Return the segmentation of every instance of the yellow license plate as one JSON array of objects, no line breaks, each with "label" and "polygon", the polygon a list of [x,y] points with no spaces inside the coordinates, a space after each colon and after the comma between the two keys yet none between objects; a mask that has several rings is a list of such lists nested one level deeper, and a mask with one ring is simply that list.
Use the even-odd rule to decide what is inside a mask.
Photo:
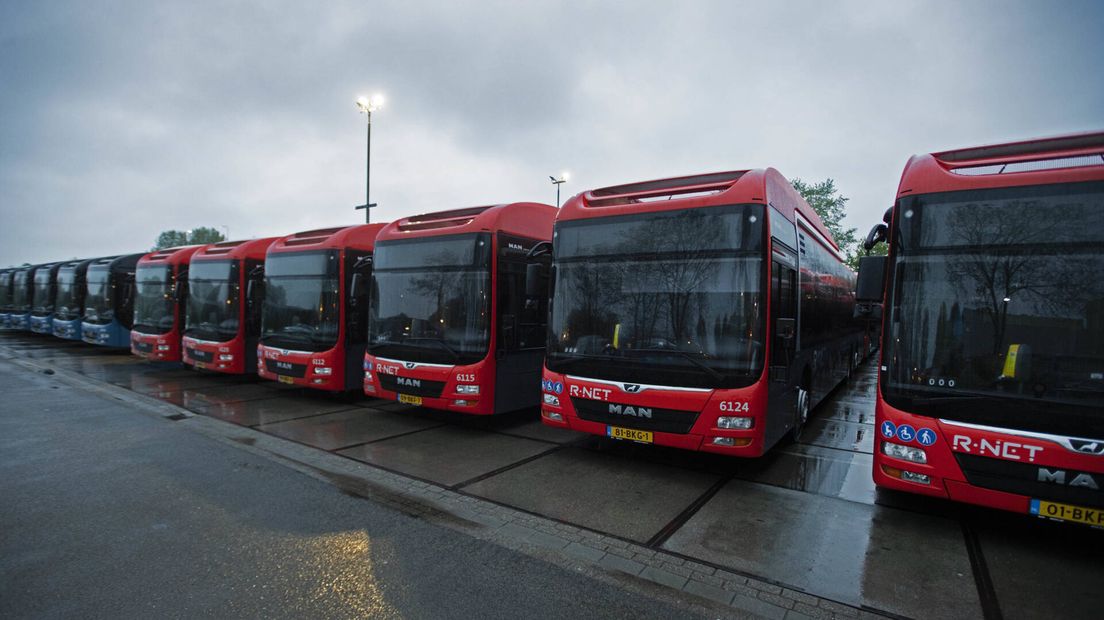
[{"label": "yellow license plate", "polygon": [[423,401],[421,397],[408,395],[404,394],[398,394],[398,401],[404,403],[414,405],[421,405]]},{"label": "yellow license plate", "polygon": [[207,367],[205,363],[198,361],[194,361],[193,365],[195,369],[204,369]]},{"label": "yellow license plate", "polygon": [[277,381],[281,383],[288,384],[294,384],[294,378],[289,376],[285,376],[277,375]]},{"label": "yellow license plate", "polygon": [[615,439],[628,440],[644,443],[653,443],[653,433],[649,431],[643,431],[621,427],[607,426],[607,435],[611,438]]},{"label": "yellow license plate", "polygon": [[1048,518],[1079,523],[1099,527],[1104,527],[1104,509],[1088,508],[1041,500],[1032,499],[1030,503],[1029,512],[1040,517]]}]

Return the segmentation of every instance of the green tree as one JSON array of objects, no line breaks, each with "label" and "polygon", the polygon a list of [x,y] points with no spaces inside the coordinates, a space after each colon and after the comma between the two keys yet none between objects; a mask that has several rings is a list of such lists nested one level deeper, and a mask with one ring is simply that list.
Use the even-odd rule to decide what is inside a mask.
[{"label": "green tree", "polygon": [[[857,268],[858,258],[864,254],[861,248],[861,240],[857,235],[857,228],[844,228],[843,221],[846,214],[846,205],[849,199],[841,194],[835,184],[834,179],[829,178],[819,182],[808,183],[800,179],[793,179],[792,183],[795,188],[818,214],[846,257],[847,262],[853,269]],[[884,249],[875,248],[874,254],[884,254]]]},{"label": "green tree", "polygon": [[164,231],[159,234],[152,250],[156,250],[187,245],[194,245],[216,243],[226,240],[223,234],[213,227],[198,227],[190,231],[168,230]]},{"label": "green tree", "polygon": [[221,242],[226,240],[225,236],[215,228],[211,227],[199,227],[192,230],[188,240],[190,244],[208,244]]}]

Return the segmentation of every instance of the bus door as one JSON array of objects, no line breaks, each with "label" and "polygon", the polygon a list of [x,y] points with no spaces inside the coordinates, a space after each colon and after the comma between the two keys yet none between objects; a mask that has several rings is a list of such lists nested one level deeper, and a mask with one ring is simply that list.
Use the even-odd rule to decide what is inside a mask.
[{"label": "bus door", "polygon": [[802,377],[795,376],[797,370],[795,362],[798,333],[797,300],[797,270],[796,253],[775,240],[771,253],[770,276],[770,306],[769,327],[770,331],[768,417],[765,433],[766,444],[770,445],[785,432],[787,423],[791,422],[796,405],[796,388]]},{"label": "bus door", "polygon": [[373,261],[372,252],[349,249],[345,251],[344,315],[345,319],[344,340],[345,390],[353,390],[363,386],[363,366],[367,340],[369,298],[372,278]]},{"label": "bus door", "polygon": [[526,293],[527,264],[536,261],[549,261],[550,256],[528,257],[529,252],[539,241],[499,233],[498,238],[497,285],[497,313],[495,362],[495,414],[538,405],[541,394],[540,385],[547,334],[547,296],[528,299]]}]

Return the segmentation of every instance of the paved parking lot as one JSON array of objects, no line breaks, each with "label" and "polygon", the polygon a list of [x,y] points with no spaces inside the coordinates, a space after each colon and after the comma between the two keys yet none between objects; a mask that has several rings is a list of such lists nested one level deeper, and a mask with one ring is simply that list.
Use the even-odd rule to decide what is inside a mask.
[{"label": "paved parking lot", "polygon": [[533,410],[495,418],[472,419],[353,395],[333,396],[251,379],[201,373],[80,344],[9,332],[0,337],[0,345],[13,353],[170,402],[201,415],[218,418],[473,496],[764,580],[788,588],[883,613],[926,618],[1067,616],[1096,618],[1104,607],[1104,532],[875,490],[870,475],[873,428],[874,372],[870,362],[816,411],[801,443],[780,445],[765,458],[743,461],[626,443],[544,427]]}]

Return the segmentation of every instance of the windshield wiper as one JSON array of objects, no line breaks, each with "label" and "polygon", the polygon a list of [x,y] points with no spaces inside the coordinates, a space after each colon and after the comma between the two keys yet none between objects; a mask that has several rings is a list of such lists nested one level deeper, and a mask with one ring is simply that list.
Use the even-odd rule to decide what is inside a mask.
[{"label": "windshield wiper", "polygon": [[442,339],[427,337],[405,337],[402,342],[405,343],[409,341],[414,341],[416,342],[421,341],[430,342],[438,345],[453,357],[454,361],[458,361],[461,357],[459,353]]},{"label": "windshield wiper", "polygon": [[725,379],[724,375],[693,356],[690,353],[676,349],[665,349],[652,348],[648,349],[629,349],[623,350],[623,355],[631,352],[635,353],[668,355],[681,357],[685,359],[706,372],[710,377],[719,382]]}]

